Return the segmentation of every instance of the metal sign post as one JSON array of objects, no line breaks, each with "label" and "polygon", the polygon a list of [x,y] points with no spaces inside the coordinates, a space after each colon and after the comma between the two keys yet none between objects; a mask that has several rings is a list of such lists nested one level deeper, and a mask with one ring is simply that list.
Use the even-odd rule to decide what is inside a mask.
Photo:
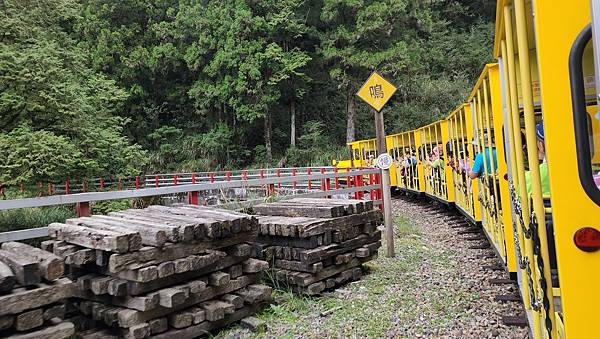
[{"label": "metal sign post", "polygon": [[356,94],[373,108],[376,132],[378,159],[377,163],[381,170],[381,184],[382,186],[384,214],[384,222],[386,230],[387,257],[395,257],[394,234],[391,205],[390,168],[393,162],[387,151],[383,114],[382,115],[381,110],[396,90],[396,87],[387,81],[380,75],[374,71]]}]

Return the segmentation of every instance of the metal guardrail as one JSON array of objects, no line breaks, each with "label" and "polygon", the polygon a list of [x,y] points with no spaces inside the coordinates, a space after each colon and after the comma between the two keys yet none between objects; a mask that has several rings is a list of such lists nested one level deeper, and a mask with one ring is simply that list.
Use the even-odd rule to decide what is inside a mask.
[{"label": "metal guardrail", "polygon": [[[320,187],[316,185],[314,190],[306,193],[273,197],[280,200],[298,197],[324,197],[354,193],[359,197],[370,191],[370,200],[374,200],[375,204],[381,204],[380,194],[381,186],[378,180],[372,180],[381,174],[379,169],[350,169],[350,172],[334,172],[305,175],[266,177],[265,178],[207,182],[179,185],[116,191],[81,193],[33,198],[6,200],[0,201],[0,210],[5,210],[71,204],[89,204],[89,202],[158,196],[216,190],[223,189],[257,187],[273,187],[290,183],[295,186],[303,182],[319,181],[323,183]],[[37,228],[6,232],[0,233],[0,242],[23,240],[47,236],[48,232],[46,227]],[[218,207],[237,209],[250,207],[255,204],[263,202],[264,198],[224,204]],[[340,188],[339,179],[351,178],[346,184],[345,188]],[[365,185],[362,179],[365,175],[372,178],[370,183]],[[325,182],[335,179],[333,188]],[[350,186],[351,180],[354,185]]]},{"label": "metal guardrail", "polygon": [[112,178],[111,177],[97,178],[86,178],[71,180],[65,180],[61,182],[39,182],[35,185],[18,185],[19,192],[31,192],[38,196],[45,196],[80,193],[109,190],[138,189],[185,184],[193,184],[203,182],[211,182],[225,180],[227,181],[239,179],[250,179],[301,174],[306,174],[332,172],[338,170],[332,166],[320,166],[315,167],[275,168],[229,170],[223,170],[207,172],[156,173],[137,176]]}]

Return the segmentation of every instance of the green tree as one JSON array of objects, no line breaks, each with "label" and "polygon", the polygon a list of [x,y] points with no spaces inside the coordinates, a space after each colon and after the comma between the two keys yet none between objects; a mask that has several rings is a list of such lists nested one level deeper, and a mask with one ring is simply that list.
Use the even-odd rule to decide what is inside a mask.
[{"label": "green tree", "polygon": [[[54,180],[61,176],[127,175],[139,171],[143,161],[143,152],[122,135],[122,127],[126,121],[114,117],[115,112],[121,109],[126,95],[113,81],[90,67],[87,50],[79,46],[73,35],[72,27],[82,9],[76,1],[67,0],[19,1],[8,0],[0,3],[3,19],[0,23],[0,30],[4,33],[0,39],[0,116],[2,137],[5,143],[14,142],[17,147],[4,153],[12,156],[4,159],[1,176],[10,181]],[[30,166],[38,166],[40,162],[48,162],[42,169],[26,168]],[[47,159],[53,154],[59,156],[56,161]],[[20,160],[28,152],[28,156]]]},{"label": "green tree", "polygon": [[430,32],[432,26],[430,9],[419,1],[397,0],[371,1],[359,0],[325,0],[321,17],[327,25],[322,37],[322,54],[331,63],[330,72],[332,78],[337,81],[346,93],[347,103],[346,107],[347,119],[347,141],[353,141],[355,137],[355,93],[359,86],[371,72],[377,70],[387,76],[395,77],[400,73],[408,74],[415,71],[419,62],[420,46],[417,42],[420,36]]}]

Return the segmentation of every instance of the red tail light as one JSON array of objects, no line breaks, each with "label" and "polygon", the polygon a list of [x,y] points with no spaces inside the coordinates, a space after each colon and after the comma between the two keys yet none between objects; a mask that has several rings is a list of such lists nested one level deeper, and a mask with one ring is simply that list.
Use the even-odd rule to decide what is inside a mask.
[{"label": "red tail light", "polygon": [[574,242],[577,247],[581,250],[587,252],[594,252],[600,249],[600,231],[590,227],[585,227],[576,231],[574,235]]}]

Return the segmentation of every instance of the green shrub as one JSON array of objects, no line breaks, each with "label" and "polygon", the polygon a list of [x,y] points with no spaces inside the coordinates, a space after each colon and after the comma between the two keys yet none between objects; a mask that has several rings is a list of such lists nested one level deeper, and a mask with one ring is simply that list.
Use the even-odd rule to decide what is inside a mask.
[{"label": "green shrub", "polygon": [[33,208],[19,209],[0,211],[0,232],[12,231],[16,230],[33,228],[44,227],[53,222],[64,222],[65,220],[76,216],[74,205],[69,205],[67,206],[57,206]]},{"label": "green shrub", "polygon": [[107,214],[111,212],[121,211],[128,209],[132,207],[132,202],[128,199],[122,199],[120,200],[114,200],[98,201],[91,204],[91,208],[92,214]]}]

